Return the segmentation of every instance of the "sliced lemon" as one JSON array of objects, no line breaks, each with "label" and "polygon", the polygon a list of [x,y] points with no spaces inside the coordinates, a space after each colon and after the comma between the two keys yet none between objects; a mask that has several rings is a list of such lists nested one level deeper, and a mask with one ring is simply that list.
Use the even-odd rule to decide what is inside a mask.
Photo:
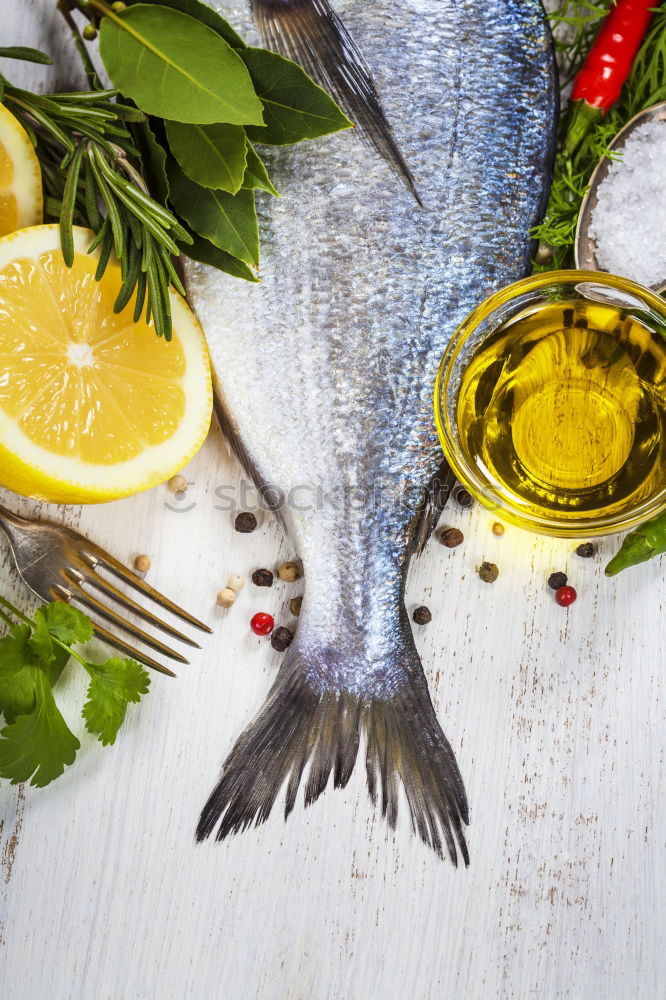
[{"label": "sliced lemon", "polygon": [[173,318],[173,340],[165,342],[146,321],[133,322],[133,301],[118,315],[112,310],[122,280],[118,263],[110,262],[100,282],[95,281],[97,254],[87,255],[94,233],[76,228],[74,267],[67,268],[60,252],[58,226],[50,225],[24,229],[0,239],[0,482],[15,492],[55,502],[77,503],[106,501],[148,489],[179,471],[199,449],[209,428],[212,406],[211,374],[203,331],[183,299],[172,290],[170,295]]},{"label": "sliced lemon", "polygon": [[7,109],[4,105],[0,104],[0,237],[21,228],[36,225],[42,221],[43,203],[41,172],[39,162],[28,135],[19,122]]}]

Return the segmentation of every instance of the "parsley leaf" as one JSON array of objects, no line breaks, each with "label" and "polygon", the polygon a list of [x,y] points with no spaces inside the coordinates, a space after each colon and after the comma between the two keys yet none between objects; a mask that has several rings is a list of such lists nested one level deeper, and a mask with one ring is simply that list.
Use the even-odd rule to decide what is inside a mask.
[{"label": "parsley leaf", "polygon": [[88,699],[82,711],[88,731],[97,735],[103,745],[114,744],[118,731],[124,720],[128,703],[139,701],[142,694],[147,693],[150,681],[146,671],[135,661],[130,659],[112,658],[101,664],[88,664],[91,677],[88,693]]},{"label": "parsley leaf", "polygon": [[80,745],[79,741],[69,729],[56,704],[48,678],[42,669],[35,670],[35,703],[32,713],[20,715],[0,732],[0,776],[9,779],[13,784],[31,779],[31,785],[42,787],[61,775],[65,767],[72,764]]}]

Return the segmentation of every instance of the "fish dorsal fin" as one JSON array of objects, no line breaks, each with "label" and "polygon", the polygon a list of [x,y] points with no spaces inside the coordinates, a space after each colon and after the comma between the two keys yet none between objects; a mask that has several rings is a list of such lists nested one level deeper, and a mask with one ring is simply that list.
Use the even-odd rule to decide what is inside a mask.
[{"label": "fish dorsal fin", "polygon": [[326,0],[251,0],[253,16],[264,42],[268,47],[300,64],[311,77],[334,96],[347,116],[356,124],[398,175],[402,178],[418,203],[422,205],[415,183],[381,104],[371,71],[355,41],[343,22]]}]

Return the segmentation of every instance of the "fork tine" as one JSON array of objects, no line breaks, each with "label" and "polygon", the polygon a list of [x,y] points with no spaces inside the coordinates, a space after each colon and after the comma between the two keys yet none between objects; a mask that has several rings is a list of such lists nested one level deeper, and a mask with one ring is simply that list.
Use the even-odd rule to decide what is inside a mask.
[{"label": "fork tine", "polygon": [[78,584],[72,586],[72,599],[82,604],[125,631],[133,637],[163,655],[184,664],[190,663],[186,658],[143,630],[138,626],[129,622],[111,608],[84,590]]},{"label": "fork tine", "polygon": [[[119,636],[114,635],[99,623],[92,621],[94,633],[98,638],[148,667],[166,675],[174,678],[178,675],[148,655],[138,650]],[[48,597],[43,597],[42,600],[57,600],[69,604],[73,595],[62,586],[58,585],[53,589]]]},{"label": "fork tine", "polygon": [[207,633],[212,634],[212,629],[163,595],[113,557],[98,547],[90,545],[87,550],[82,550],[81,555],[91,568],[95,568],[96,563],[101,565],[162,607],[189,624]]},{"label": "fork tine", "polygon": [[146,654],[137,650],[130,644],[121,638],[111,633],[104,627],[94,622],[93,625],[95,635],[104,642],[110,645],[146,666],[170,677],[176,677],[177,675],[167,667],[161,664]]},{"label": "fork tine", "polygon": [[92,568],[88,576],[76,571],[75,576],[75,583],[86,582],[113,599],[122,606],[131,611],[151,625],[163,631],[172,637],[200,650],[201,646],[192,639],[158,617],[99,575],[93,568]]}]

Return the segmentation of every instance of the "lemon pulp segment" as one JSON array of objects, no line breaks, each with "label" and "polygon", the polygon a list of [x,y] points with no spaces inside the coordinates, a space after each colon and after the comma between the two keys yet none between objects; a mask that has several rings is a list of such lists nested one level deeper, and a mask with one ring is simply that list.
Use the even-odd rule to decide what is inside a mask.
[{"label": "lemon pulp segment", "polygon": [[78,229],[74,265],[69,269],[61,256],[56,226],[41,226],[0,239],[0,480],[12,489],[57,500],[107,499],[144,489],[178,471],[199,447],[208,428],[213,400],[205,341],[196,319],[179,296],[171,293],[174,329],[170,343],[156,336],[154,328],[143,319],[133,322],[134,301],[117,314],[112,309],[122,281],[119,263],[110,262],[101,281],[95,281],[96,256],[84,253],[94,234]]},{"label": "lemon pulp segment", "polygon": [[40,165],[29,137],[19,122],[4,105],[0,105],[0,237],[20,228],[35,225],[42,221],[43,201]]}]

